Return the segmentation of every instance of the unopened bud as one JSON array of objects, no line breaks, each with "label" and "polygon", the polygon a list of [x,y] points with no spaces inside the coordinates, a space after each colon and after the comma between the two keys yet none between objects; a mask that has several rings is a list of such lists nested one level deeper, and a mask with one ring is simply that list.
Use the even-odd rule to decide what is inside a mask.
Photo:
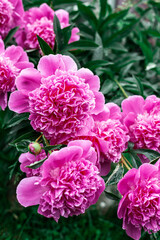
[{"label": "unopened bud", "polygon": [[39,143],[35,142],[31,142],[28,147],[28,149],[31,154],[38,155],[41,151],[41,145]]}]

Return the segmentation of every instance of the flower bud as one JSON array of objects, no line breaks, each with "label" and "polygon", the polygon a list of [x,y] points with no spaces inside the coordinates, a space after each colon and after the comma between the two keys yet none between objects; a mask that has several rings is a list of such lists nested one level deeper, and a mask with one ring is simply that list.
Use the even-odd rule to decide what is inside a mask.
[{"label": "flower bud", "polygon": [[41,145],[39,143],[35,142],[31,142],[28,147],[28,149],[31,154],[38,155],[41,151]]}]

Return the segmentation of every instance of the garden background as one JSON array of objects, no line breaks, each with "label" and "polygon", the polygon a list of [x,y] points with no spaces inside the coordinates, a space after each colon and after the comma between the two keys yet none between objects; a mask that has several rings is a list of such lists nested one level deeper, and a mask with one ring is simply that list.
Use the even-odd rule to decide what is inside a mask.
[{"label": "garden background", "polygon": [[[101,90],[105,97],[107,102],[112,101],[119,105],[125,97],[135,94],[145,97],[154,94],[159,98],[160,80],[160,2],[155,0],[145,1],[133,1],[95,0],[91,1],[61,0],[23,0],[25,10],[35,6],[39,6],[45,2],[51,6],[56,10],[62,8],[70,12],[70,21],[80,29],[80,35],[81,39],[79,43],[73,43],[72,48],[66,49],[62,44],[60,53],[70,55],[83,67],[87,67],[100,77],[101,81]],[[92,206],[84,215],[67,219],[60,219],[58,225],[54,220],[45,218],[37,214],[37,207],[31,207],[26,209],[19,205],[16,199],[16,186],[23,176],[19,169],[18,158],[19,154],[16,148],[10,145],[13,140],[30,130],[25,120],[15,126],[11,121],[15,114],[7,108],[4,112],[0,110],[0,197],[0,239],[9,240],[37,240],[42,239],[49,240],[53,239],[56,240],[63,239],[67,240],[74,239],[116,240],[123,239],[130,239],[122,229],[122,221],[118,220],[117,215],[117,209],[118,203],[102,195],[96,206]],[[143,232],[142,239],[160,239],[159,233],[151,237]],[[30,60],[36,64],[38,60],[33,51],[29,53]],[[12,44],[14,40],[7,42],[7,46]]]}]

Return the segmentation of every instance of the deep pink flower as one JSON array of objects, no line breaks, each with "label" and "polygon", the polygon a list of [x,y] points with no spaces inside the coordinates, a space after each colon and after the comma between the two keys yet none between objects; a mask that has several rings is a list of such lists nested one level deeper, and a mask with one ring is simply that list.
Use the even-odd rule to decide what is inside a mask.
[{"label": "deep pink flower", "polygon": [[95,150],[91,146],[92,143],[89,141],[85,141],[77,140],[69,143],[68,146],[58,151],[53,152],[49,157],[44,163],[43,166],[42,177],[32,177],[23,179],[19,184],[17,188],[17,196],[19,203],[25,207],[35,205],[39,205],[38,212],[46,217],[51,218],[58,222],[61,215],[66,218],[69,216],[78,215],[84,213],[87,208],[91,205],[96,203],[100,195],[105,187],[104,180],[98,175],[99,173],[97,167],[93,164],[95,164],[97,156]]},{"label": "deep pink flower", "polygon": [[118,212],[118,217],[123,219],[123,229],[125,229],[127,234],[132,238],[136,240],[139,240],[141,236],[141,230],[142,228],[149,233],[155,233],[160,230],[160,160],[156,165],[152,165],[147,163],[142,164],[139,169],[132,169],[128,171],[125,175],[120,181],[118,185],[118,189],[123,197],[119,203]]},{"label": "deep pink flower", "polygon": [[[37,35],[47,42],[49,46],[53,49],[55,42],[55,34],[53,28],[53,22],[54,14],[56,14],[60,22],[61,27],[62,29],[69,26],[69,13],[66,11],[62,9],[55,11],[48,6],[48,5],[44,3],[39,7],[34,7],[25,12],[24,19],[24,23],[15,35],[16,37],[17,44],[27,49],[33,49],[31,48],[39,49],[39,44],[37,39]],[[73,42],[74,41],[78,41],[80,37],[77,34],[80,30],[76,27],[72,29],[71,37],[69,41],[69,43]]]},{"label": "deep pink flower", "polygon": [[0,3],[0,35],[4,38],[11,29],[15,27],[20,25],[21,24],[21,20],[23,16],[24,11],[23,9],[22,0],[1,0]]},{"label": "deep pink flower", "polygon": [[160,152],[160,98],[155,97],[157,96],[152,95],[152,96],[147,97],[145,101],[141,96],[132,96],[122,102],[123,117],[123,121],[124,123],[127,127],[129,131],[130,139],[130,141],[134,143],[134,147],[138,149],[138,148],[142,148],[151,149]]},{"label": "deep pink flower", "polygon": [[88,135],[89,136],[80,137],[83,139],[87,139],[93,142],[93,146],[96,150],[98,155],[98,160],[96,164],[100,171],[100,174],[103,176],[107,175],[110,170],[111,161],[112,162],[117,162],[120,160],[122,152],[127,148],[127,144],[129,140],[128,130],[127,129],[121,122],[122,115],[120,109],[116,104],[112,103],[107,103],[109,104],[105,104],[104,110],[100,113],[99,114],[94,116],[95,123],[93,128]]},{"label": "deep pink flower", "polygon": [[41,176],[43,166],[42,164],[39,168],[35,169],[28,168],[25,166],[29,166],[31,164],[41,160],[45,159],[47,156],[44,150],[42,149],[40,153],[38,155],[34,155],[28,152],[26,153],[22,153],[19,158],[19,162],[21,163],[20,168],[22,172],[25,172],[27,177],[37,176]]},{"label": "deep pink flower", "polygon": [[41,58],[38,67],[39,72],[35,69],[29,69],[22,71],[19,77],[17,78],[16,83],[18,90],[11,94],[9,105],[10,109],[19,113],[26,112],[30,112],[30,118],[32,127],[37,131],[43,132],[47,138],[52,140],[52,144],[61,143],[76,136],[86,135],[93,126],[94,124],[92,115],[97,114],[103,110],[104,104],[104,97],[102,93],[98,92],[100,86],[100,82],[98,76],[94,76],[90,70],[83,68],[77,71],[77,66],[73,59],[67,56],[57,55],[49,55]]},{"label": "deep pink flower", "polygon": [[21,47],[15,46],[13,45],[9,47],[5,50],[3,41],[4,40],[0,39],[0,105],[3,111],[6,108],[7,104],[7,93],[15,90],[15,80],[21,71],[21,70],[29,67],[33,67],[33,64],[28,61],[28,59],[27,55]]}]

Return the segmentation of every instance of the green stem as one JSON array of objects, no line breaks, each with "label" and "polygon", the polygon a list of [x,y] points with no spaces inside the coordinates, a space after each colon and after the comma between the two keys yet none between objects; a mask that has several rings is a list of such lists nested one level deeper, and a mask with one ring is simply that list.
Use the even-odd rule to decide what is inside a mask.
[{"label": "green stem", "polygon": [[125,91],[124,89],[117,80],[118,79],[114,79],[114,80],[119,87],[123,94],[125,98],[128,98],[128,96]]},{"label": "green stem", "polygon": [[[43,134],[42,137],[46,145],[46,146],[50,146],[49,142],[48,141]],[[52,152],[50,149],[49,151],[48,151],[50,155]]]}]

